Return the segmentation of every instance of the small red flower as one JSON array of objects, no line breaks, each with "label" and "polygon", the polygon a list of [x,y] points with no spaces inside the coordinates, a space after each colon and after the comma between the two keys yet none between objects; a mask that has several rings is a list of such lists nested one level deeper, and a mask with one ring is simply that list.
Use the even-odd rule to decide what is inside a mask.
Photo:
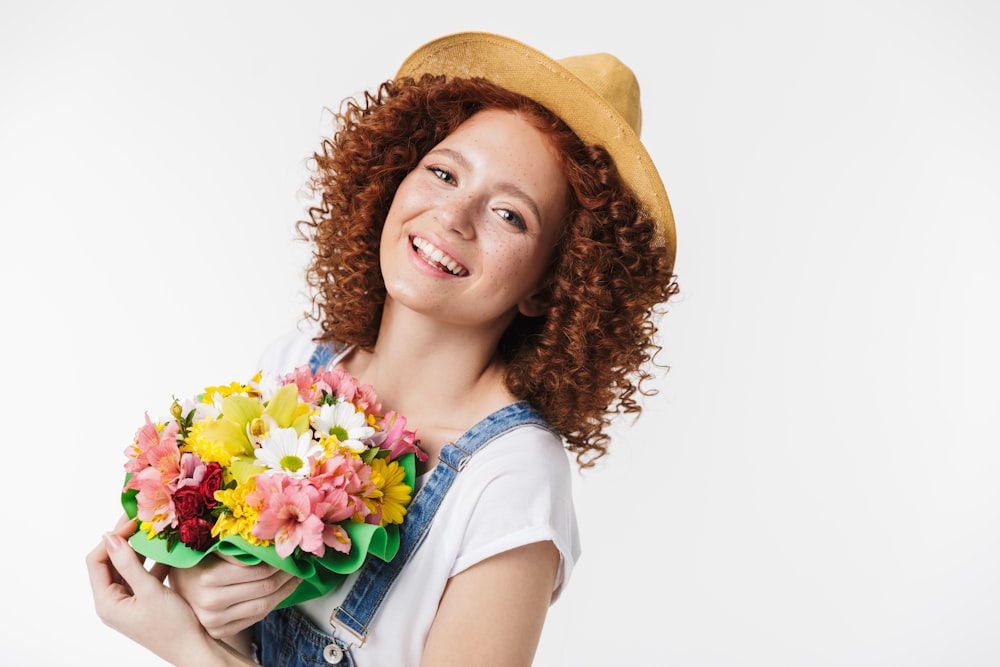
[{"label": "small red flower", "polygon": [[186,521],[182,521],[178,528],[179,537],[181,542],[193,549],[199,551],[206,551],[212,544],[214,540],[211,534],[212,523],[200,517],[196,517]]},{"label": "small red flower", "polygon": [[193,486],[184,486],[176,490],[173,495],[173,499],[176,515],[182,526],[186,522],[201,516],[207,507],[202,493],[199,487]]},{"label": "small red flower", "polygon": [[222,466],[214,461],[207,464],[205,475],[199,487],[202,496],[206,507],[211,508],[217,504],[214,495],[222,486],[223,470]]}]

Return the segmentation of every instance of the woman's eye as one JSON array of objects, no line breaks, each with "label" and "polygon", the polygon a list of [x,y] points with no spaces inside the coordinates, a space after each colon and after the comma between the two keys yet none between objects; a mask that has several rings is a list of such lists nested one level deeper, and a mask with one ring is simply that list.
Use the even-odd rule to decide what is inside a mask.
[{"label": "woman's eye", "polygon": [[508,209],[495,209],[498,215],[506,221],[517,228],[518,230],[523,231],[526,229],[526,224],[523,218],[516,213]]},{"label": "woman's eye", "polygon": [[455,180],[451,173],[446,170],[439,167],[435,167],[427,167],[427,169],[439,179],[447,183],[453,184]]}]

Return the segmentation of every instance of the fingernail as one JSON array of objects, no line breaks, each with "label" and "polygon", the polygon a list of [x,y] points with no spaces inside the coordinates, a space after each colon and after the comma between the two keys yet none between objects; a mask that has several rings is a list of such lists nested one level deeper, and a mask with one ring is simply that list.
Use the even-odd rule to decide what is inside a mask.
[{"label": "fingernail", "polygon": [[103,534],[103,536],[106,546],[109,551],[113,551],[119,549],[123,544],[123,540],[119,536],[109,532]]}]

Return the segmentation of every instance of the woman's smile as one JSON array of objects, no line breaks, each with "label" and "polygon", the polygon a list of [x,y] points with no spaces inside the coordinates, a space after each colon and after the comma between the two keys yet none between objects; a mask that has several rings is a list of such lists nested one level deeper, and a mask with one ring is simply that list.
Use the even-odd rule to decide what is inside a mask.
[{"label": "woman's smile", "polygon": [[460,277],[468,275],[469,271],[458,261],[426,239],[415,235],[412,239],[412,248],[419,259],[432,267],[448,274]]}]

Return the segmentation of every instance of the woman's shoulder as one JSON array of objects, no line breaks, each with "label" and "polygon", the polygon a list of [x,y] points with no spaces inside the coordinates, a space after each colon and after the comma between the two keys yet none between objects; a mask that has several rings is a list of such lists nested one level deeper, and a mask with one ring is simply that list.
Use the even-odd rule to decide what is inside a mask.
[{"label": "woman's shoulder", "polygon": [[512,478],[528,485],[543,484],[551,490],[554,486],[564,491],[570,486],[571,462],[563,440],[554,430],[542,423],[533,422],[516,425],[497,436],[471,459],[467,467],[470,477],[478,477],[478,483],[482,484],[489,479]]}]

